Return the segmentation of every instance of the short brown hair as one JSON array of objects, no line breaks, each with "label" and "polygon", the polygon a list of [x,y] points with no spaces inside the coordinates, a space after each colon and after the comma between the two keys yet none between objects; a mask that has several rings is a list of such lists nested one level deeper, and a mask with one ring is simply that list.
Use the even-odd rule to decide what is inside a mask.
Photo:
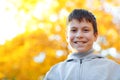
[{"label": "short brown hair", "polygon": [[92,23],[94,31],[94,33],[98,33],[97,26],[97,24],[95,16],[90,12],[86,10],[82,9],[75,9],[69,14],[67,22],[68,24],[72,19],[76,19],[81,22],[83,19],[84,19],[89,22]]}]

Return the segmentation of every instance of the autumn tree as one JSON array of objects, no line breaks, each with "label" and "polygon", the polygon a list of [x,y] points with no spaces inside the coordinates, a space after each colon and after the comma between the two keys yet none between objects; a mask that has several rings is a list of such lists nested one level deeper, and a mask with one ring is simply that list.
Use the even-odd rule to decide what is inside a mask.
[{"label": "autumn tree", "polygon": [[[93,4],[88,0],[81,0],[83,1],[77,0],[66,0],[15,0],[9,0],[8,3],[14,7],[13,11],[12,7],[6,6],[5,10],[10,11],[16,12],[14,15],[15,20],[19,27],[23,28],[23,26],[25,30],[23,33],[19,34],[11,40],[6,41],[5,45],[0,45],[0,79],[13,80],[42,80],[42,79],[47,71],[49,70],[51,66],[61,61],[65,60],[70,51],[67,44],[66,39],[66,19],[70,12],[75,8],[83,8],[92,11],[95,15],[97,19],[98,26],[99,32],[99,38],[97,42],[97,45],[99,45],[101,49],[97,49],[100,54],[103,50],[107,50],[110,48],[114,48],[119,54],[120,50],[120,35],[119,37],[120,32],[120,28],[118,27],[120,24],[115,22],[114,19],[115,18],[113,14],[106,11],[106,5],[109,8],[110,5],[114,7],[120,6],[120,5],[117,0],[116,1],[110,0],[91,0]],[[119,63],[120,63],[120,59],[115,57],[113,57],[110,55],[108,55],[109,58],[114,60]]]}]

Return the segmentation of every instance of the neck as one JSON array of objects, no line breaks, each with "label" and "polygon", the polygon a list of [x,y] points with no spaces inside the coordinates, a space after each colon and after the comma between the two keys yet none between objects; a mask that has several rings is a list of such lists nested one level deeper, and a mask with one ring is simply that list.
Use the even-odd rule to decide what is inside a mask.
[{"label": "neck", "polygon": [[74,52],[74,54],[80,57],[83,57],[92,53],[93,51],[93,49],[91,49],[85,52]]}]

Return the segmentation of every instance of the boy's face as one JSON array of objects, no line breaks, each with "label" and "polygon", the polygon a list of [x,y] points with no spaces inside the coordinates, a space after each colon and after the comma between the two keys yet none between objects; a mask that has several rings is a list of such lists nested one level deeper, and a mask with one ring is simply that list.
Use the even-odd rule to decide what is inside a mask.
[{"label": "boy's face", "polygon": [[84,19],[80,22],[78,20],[74,19],[71,21],[70,21],[68,25],[67,38],[68,43],[71,47],[73,51],[78,52],[85,52],[92,48],[94,40],[95,42],[97,38],[98,33],[94,34],[94,30],[92,24],[88,22]]}]

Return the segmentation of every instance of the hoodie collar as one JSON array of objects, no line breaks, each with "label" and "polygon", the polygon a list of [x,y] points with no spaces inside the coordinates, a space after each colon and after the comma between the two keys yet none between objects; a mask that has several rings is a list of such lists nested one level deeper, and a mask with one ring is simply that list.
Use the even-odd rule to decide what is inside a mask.
[{"label": "hoodie collar", "polygon": [[67,60],[74,59],[89,59],[100,58],[104,58],[100,55],[93,54],[94,50],[92,49],[91,49],[89,51],[82,53],[75,53],[69,54]]}]

